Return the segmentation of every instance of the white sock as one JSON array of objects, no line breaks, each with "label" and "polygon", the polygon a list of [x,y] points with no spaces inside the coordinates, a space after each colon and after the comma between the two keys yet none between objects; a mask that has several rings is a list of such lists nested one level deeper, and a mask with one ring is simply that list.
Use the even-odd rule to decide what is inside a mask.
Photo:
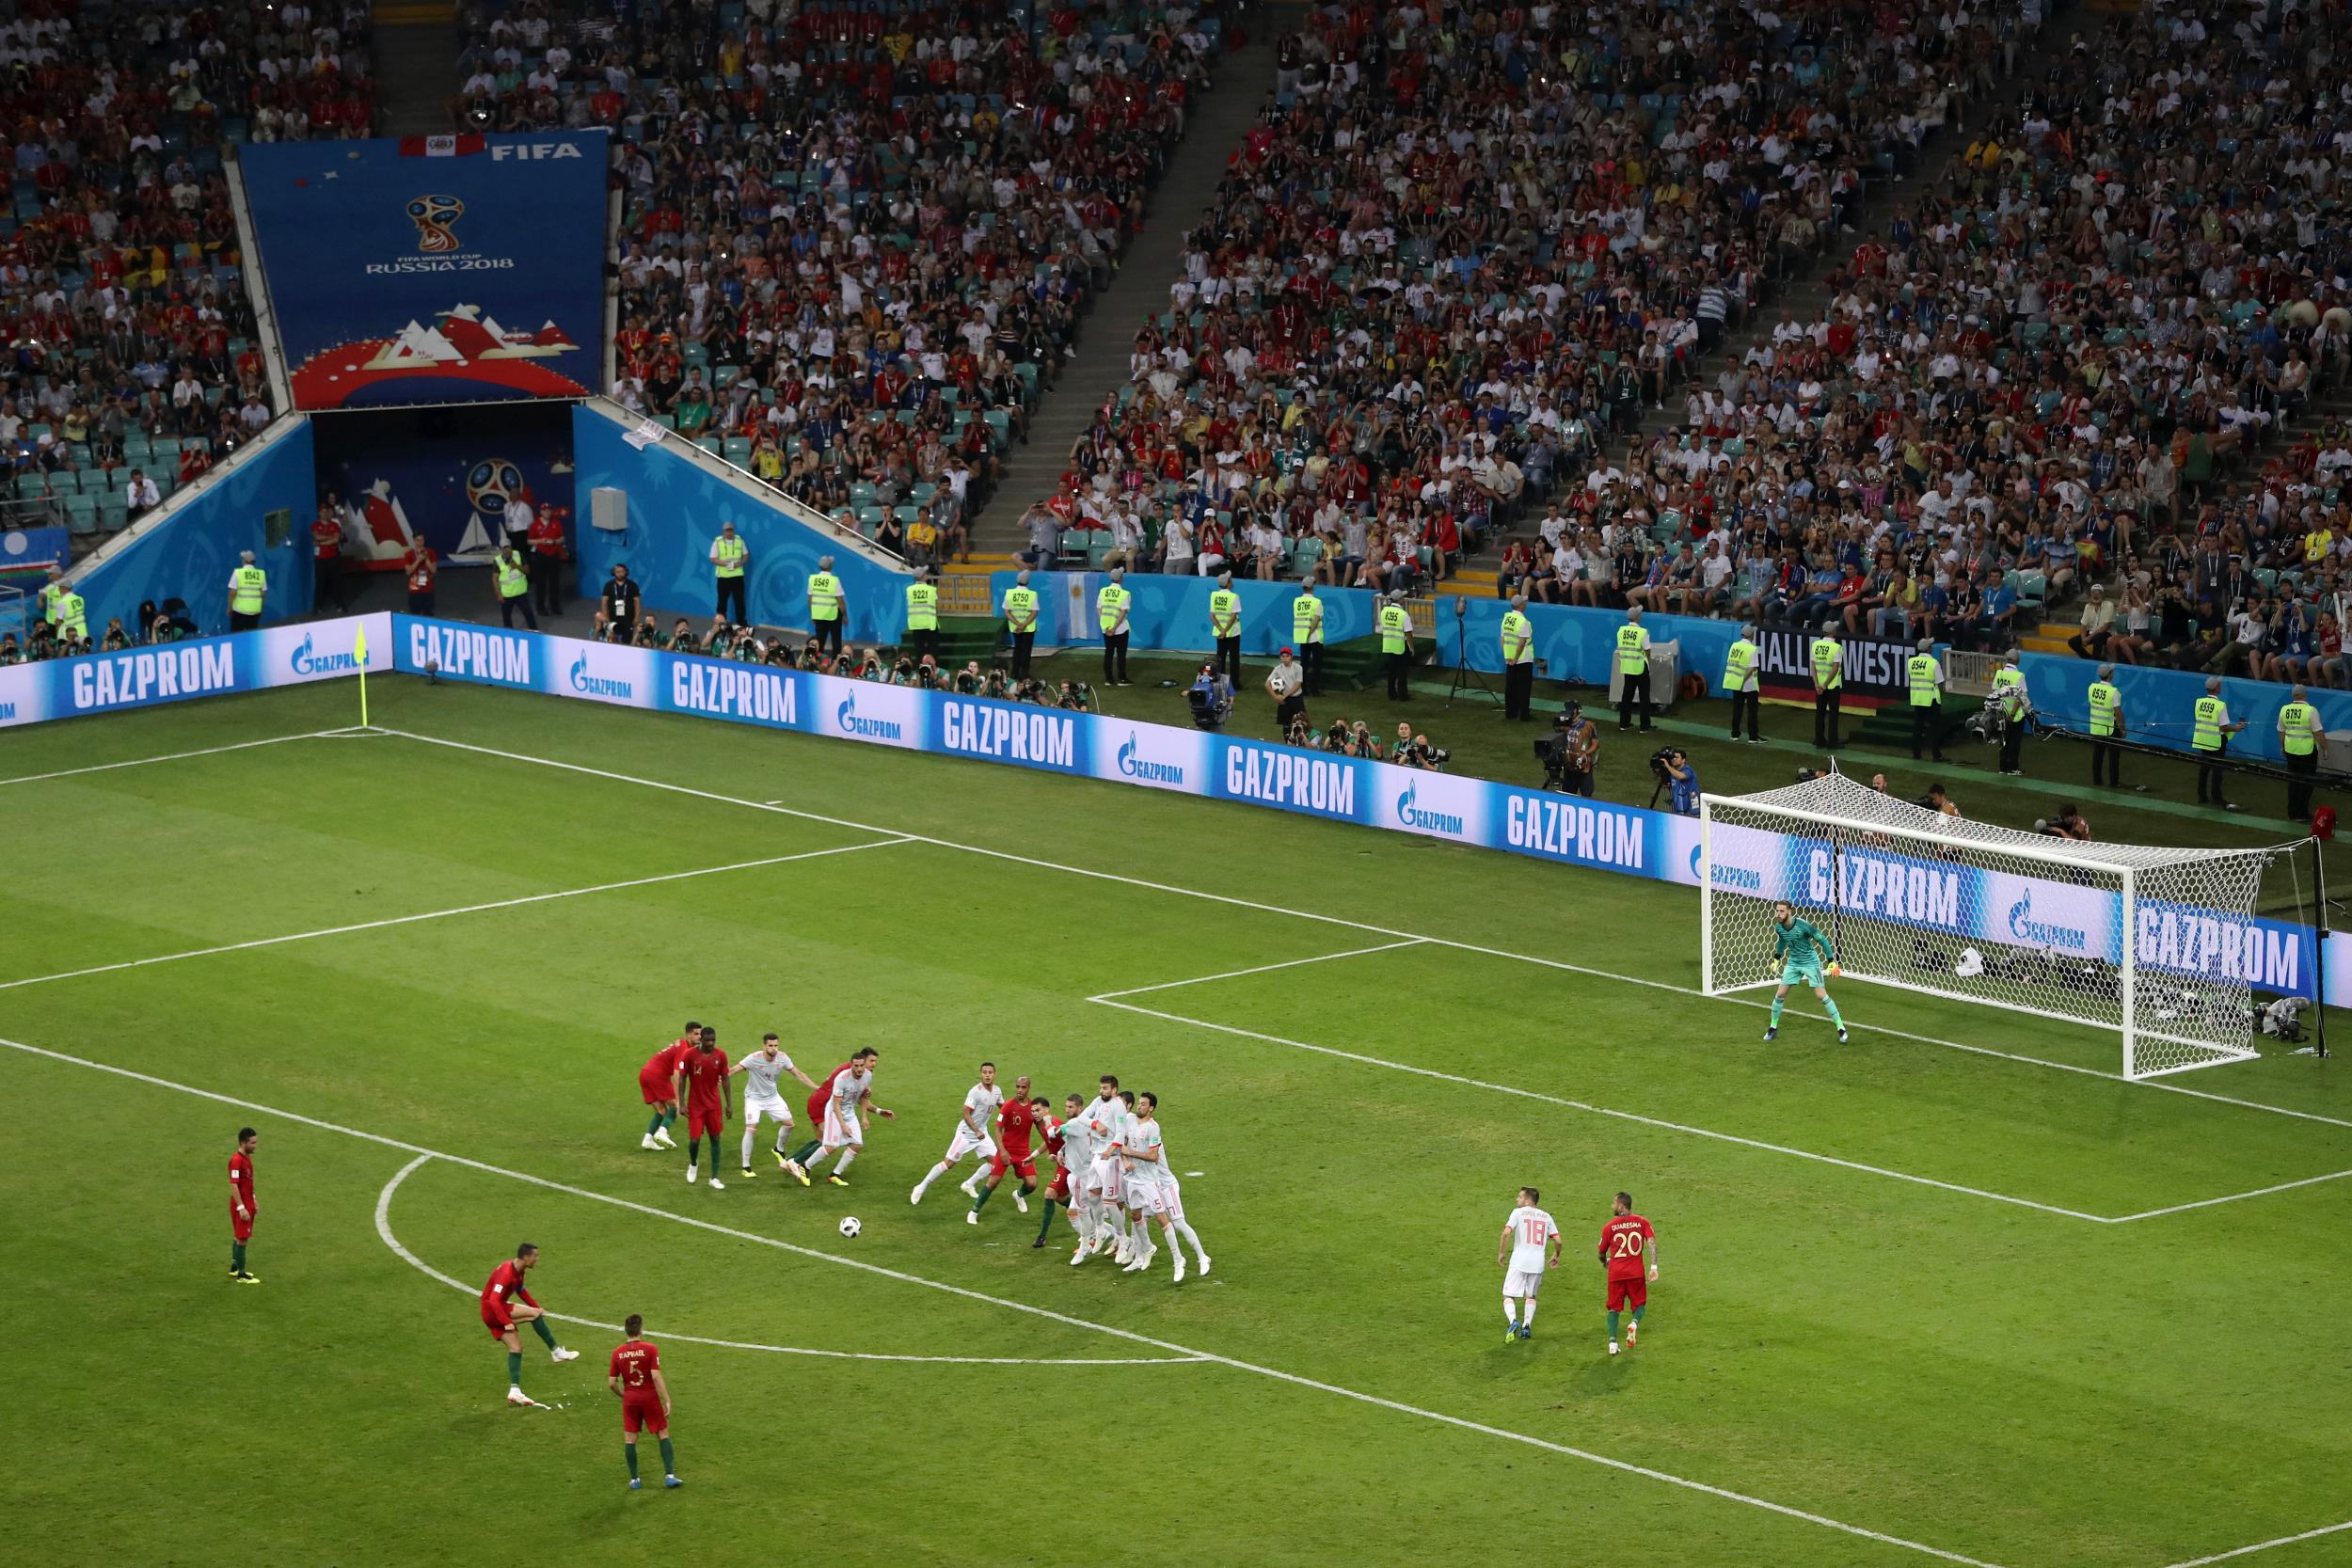
[{"label": "white sock", "polygon": [[1536,1311],[1537,1302],[1536,1298],[1531,1296],[1525,1300],[1522,1308],[1522,1321],[1532,1326],[1532,1323]]},{"label": "white sock", "polygon": [[837,1150],[834,1148],[820,1146],[818,1151],[807,1160],[803,1167],[804,1171],[813,1174],[826,1159]]},{"label": "white sock", "polygon": [[1505,1294],[1503,1301],[1507,1323],[1515,1327],[1518,1322],[1518,1299]]},{"label": "white sock", "polygon": [[1189,1243],[1198,1258],[1204,1259],[1208,1256],[1199,1237],[1187,1222],[1182,1219],[1177,1219],[1171,1222],[1171,1228],[1177,1236]]},{"label": "white sock", "polygon": [[747,1125],[742,1135],[741,1164],[743,1168],[750,1168],[755,1143],[755,1127]]},{"label": "white sock", "polygon": [[855,1146],[843,1148],[835,1167],[835,1176],[845,1175],[859,1151]]},{"label": "white sock", "polygon": [[788,1153],[788,1142],[792,1130],[792,1124],[787,1121],[779,1125],[773,1148],[776,1154],[783,1156]]}]

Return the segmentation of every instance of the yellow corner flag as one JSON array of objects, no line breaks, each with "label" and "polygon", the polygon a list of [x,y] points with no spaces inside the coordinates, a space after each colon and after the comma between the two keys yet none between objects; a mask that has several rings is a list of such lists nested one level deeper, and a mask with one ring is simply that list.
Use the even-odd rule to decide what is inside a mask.
[{"label": "yellow corner flag", "polygon": [[368,661],[367,642],[363,625],[355,629],[354,657],[358,672],[359,691],[361,714],[361,729],[368,728],[367,695],[365,682]]}]

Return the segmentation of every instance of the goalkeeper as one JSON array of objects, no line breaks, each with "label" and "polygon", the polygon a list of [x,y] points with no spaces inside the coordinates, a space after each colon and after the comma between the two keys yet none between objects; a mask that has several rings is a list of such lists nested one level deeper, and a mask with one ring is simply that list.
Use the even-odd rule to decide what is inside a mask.
[{"label": "goalkeeper", "polygon": [[1773,906],[1775,927],[1773,960],[1782,966],[1764,1038],[1769,1043],[1775,1038],[1788,990],[1800,983],[1810,987],[1837,1028],[1837,1039],[1843,1044],[1850,1038],[1840,1012],[1828,991],[1826,980],[1839,973],[1829,941],[1815,926],[1797,917],[1793,903],[1782,899]]}]

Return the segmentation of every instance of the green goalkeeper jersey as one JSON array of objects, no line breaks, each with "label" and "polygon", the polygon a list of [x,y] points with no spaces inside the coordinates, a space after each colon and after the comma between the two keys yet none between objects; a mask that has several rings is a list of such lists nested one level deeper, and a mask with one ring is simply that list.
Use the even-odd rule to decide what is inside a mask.
[{"label": "green goalkeeper jersey", "polygon": [[1775,927],[1775,960],[1817,961],[1824,965],[1835,961],[1829,941],[1818,928],[1805,920],[1798,919],[1786,927]]}]

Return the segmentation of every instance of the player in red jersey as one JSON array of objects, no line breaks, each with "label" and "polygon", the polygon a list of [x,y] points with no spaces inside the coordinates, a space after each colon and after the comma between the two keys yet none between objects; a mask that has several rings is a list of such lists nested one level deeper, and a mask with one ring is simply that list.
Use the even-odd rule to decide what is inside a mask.
[{"label": "player in red jersey", "polygon": [[1606,1310],[1609,1338],[1608,1354],[1619,1354],[1618,1332],[1621,1309],[1630,1307],[1630,1321],[1626,1327],[1624,1344],[1633,1346],[1646,1304],[1646,1284],[1658,1278],[1658,1244],[1650,1223],[1634,1212],[1630,1194],[1620,1191],[1613,1196],[1613,1216],[1603,1227],[1597,1253],[1607,1271]]},{"label": "player in red jersey", "polygon": [[665,1488],[675,1488],[683,1484],[675,1471],[675,1455],[669,1433],[671,1400],[660,1367],[659,1348],[642,1338],[642,1315],[631,1313],[625,1319],[625,1340],[611,1354],[608,1385],[622,1402],[624,1439],[629,1490],[640,1490],[637,1445],[640,1428],[652,1431],[657,1437],[665,1474]]},{"label": "player in red jersey", "polygon": [[995,1153],[989,1166],[984,1185],[977,1193],[966,1222],[977,1226],[978,1214],[1009,1170],[1021,1178],[1014,1196],[1019,1212],[1027,1212],[1026,1196],[1036,1191],[1036,1163],[1032,1147],[1032,1130],[1049,1108],[1043,1098],[1032,1100],[1029,1094],[1030,1080],[1025,1075],[1015,1079],[1014,1093],[999,1109],[995,1120]]},{"label": "player in red jersey", "polygon": [[724,1190],[719,1174],[723,1165],[720,1144],[730,1098],[728,1058],[717,1046],[715,1027],[701,1026],[697,1051],[685,1058],[682,1069],[687,1086],[687,1117],[690,1130],[687,1180],[691,1185],[697,1180],[697,1141],[707,1135],[712,1172],[708,1186],[713,1190]]},{"label": "player in red jersey", "polygon": [[655,1110],[640,1147],[648,1149],[675,1148],[675,1142],[667,1130],[678,1114],[678,1080],[685,1062],[696,1051],[702,1026],[690,1020],[680,1038],[659,1051],[641,1067],[639,1081],[644,1102]]},{"label": "player in red jersey", "polygon": [[517,1247],[515,1257],[499,1265],[480,1293],[481,1317],[492,1337],[505,1346],[510,1385],[507,1400],[509,1406],[528,1406],[536,1404],[520,1388],[521,1352],[516,1323],[529,1323],[550,1351],[551,1360],[559,1364],[578,1358],[578,1353],[561,1346],[554,1338],[542,1309],[524,1285],[525,1275],[537,1265],[539,1248],[527,1241]]},{"label": "player in red jersey", "polygon": [[1055,1160],[1055,1170],[1046,1191],[1042,1224],[1032,1249],[1044,1248],[1057,1204],[1075,1227],[1077,1221],[1071,1210],[1073,1177],[1073,1163],[1084,1156],[1066,1143],[1065,1127],[1079,1115],[1083,1105],[1082,1098],[1075,1093],[1065,1096],[1063,1115],[1058,1120],[1045,1114],[1042,1100],[1037,1101],[1043,1125],[1046,1152]]},{"label": "player in red jersey", "polygon": [[251,1158],[259,1139],[255,1130],[246,1126],[240,1130],[235,1149],[229,1160],[229,1178],[231,1187],[230,1213],[232,1232],[232,1246],[229,1278],[240,1284],[259,1285],[259,1277],[246,1271],[246,1247],[252,1233],[257,1208],[254,1191],[254,1169]]}]

